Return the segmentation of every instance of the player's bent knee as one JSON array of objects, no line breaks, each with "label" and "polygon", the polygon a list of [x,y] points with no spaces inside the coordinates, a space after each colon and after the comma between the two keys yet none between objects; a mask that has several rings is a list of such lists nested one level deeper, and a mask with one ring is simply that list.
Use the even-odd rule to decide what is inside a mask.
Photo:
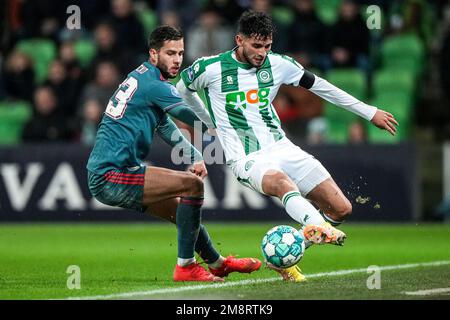
[{"label": "player's bent knee", "polygon": [[344,204],[341,206],[339,208],[336,213],[337,216],[340,221],[344,221],[345,220],[351,215],[352,211],[352,206],[351,204],[347,199]]},{"label": "player's bent knee", "polygon": [[185,178],[183,180],[183,184],[185,188],[185,190],[182,195],[189,196],[202,197],[204,192],[204,186],[203,182],[201,178],[193,174],[187,174]]}]

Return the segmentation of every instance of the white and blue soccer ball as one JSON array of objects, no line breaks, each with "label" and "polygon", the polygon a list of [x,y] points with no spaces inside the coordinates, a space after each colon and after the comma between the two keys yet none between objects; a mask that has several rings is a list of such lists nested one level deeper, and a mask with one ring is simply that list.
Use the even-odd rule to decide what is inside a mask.
[{"label": "white and blue soccer ball", "polygon": [[292,266],[298,263],[302,257],[305,251],[305,245],[303,237],[299,231],[292,227],[287,225],[280,225],[272,228],[266,233],[261,243],[261,247],[263,255],[266,261],[276,266],[276,267],[287,268]]}]

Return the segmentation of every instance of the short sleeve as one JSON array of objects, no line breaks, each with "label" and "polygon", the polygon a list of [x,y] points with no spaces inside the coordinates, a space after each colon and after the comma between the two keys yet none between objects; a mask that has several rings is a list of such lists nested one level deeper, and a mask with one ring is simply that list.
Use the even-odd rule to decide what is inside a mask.
[{"label": "short sleeve", "polygon": [[180,105],[185,104],[177,90],[176,87],[169,83],[161,81],[161,82],[157,83],[153,85],[149,88],[150,100],[150,104],[155,105],[162,109],[163,111],[167,112],[171,109],[175,107]]},{"label": "short sleeve", "polygon": [[279,58],[280,59],[281,71],[284,76],[283,83],[287,85],[299,86],[299,83],[305,72],[305,68],[294,59],[288,56],[280,55]]}]

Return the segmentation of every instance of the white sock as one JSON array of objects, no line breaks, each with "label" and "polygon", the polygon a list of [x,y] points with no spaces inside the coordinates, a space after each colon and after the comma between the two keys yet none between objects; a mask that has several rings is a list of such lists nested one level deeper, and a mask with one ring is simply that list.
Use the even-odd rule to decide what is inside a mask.
[{"label": "white sock", "polygon": [[219,269],[222,265],[225,259],[223,256],[219,256],[219,258],[215,261],[212,263],[211,263],[207,265],[213,269]]},{"label": "white sock", "polygon": [[196,262],[195,258],[193,257],[194,258],[185,259],[181,258],[177,258],[177,264],[182,267],[184,267]]},{"label": "white sock", "polygon": [[319,225],[325,223],[325,221],[322,216],[319,212],[309,201],[302,197],[298,191],[290,191],[285,194],[282,198],[282,202],[288,214],[295,220],[301,224],[304,225],[314,224]]}]

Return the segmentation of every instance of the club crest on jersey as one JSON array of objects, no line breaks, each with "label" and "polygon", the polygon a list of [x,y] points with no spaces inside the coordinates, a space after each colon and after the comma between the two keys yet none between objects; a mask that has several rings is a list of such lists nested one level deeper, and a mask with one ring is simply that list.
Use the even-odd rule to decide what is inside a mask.
[{"label": "club crest on jersey", "polygon": [[271,81],[272,81],[272,75],[268,70],[262,69],[257,72],[257,76],[258,80],[259,81],[263,83],[267,83]]},{"label": "club crest on jersey", "polygon": [[253,160],[249,160],[251,161],[246,162],[245,166],[245,170],[247,171],[251,170],[250,169],[253,165],[255,161]]}]

